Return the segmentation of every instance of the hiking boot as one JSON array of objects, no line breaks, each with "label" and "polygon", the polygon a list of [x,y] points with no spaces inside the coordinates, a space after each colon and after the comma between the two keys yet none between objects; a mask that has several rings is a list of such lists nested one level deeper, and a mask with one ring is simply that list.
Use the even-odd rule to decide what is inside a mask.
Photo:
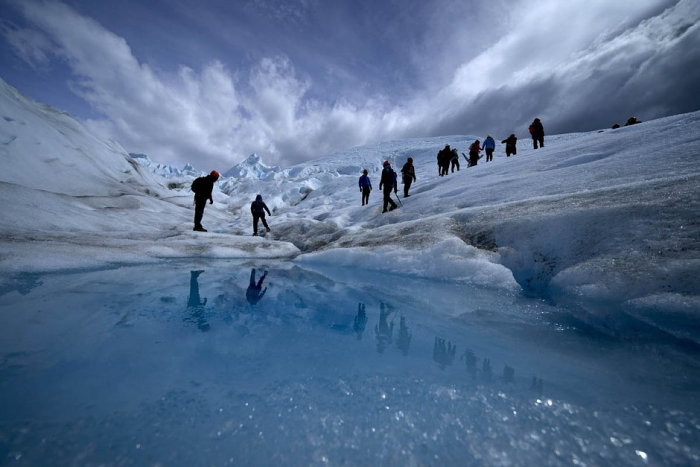
[{"label": "hiking boot", "polygon": [[258,236],[258,232],[254,232],[253,235],[254,236]]},{"label": "hiking boot", "polygon": [[381,212],[384,213],[388,212],[387,211],[387,209],[385,209]]},{"label": "hiking boot", "polygon": [[410,197],[410,195],[408,194],[406,194],[405,193],[404,198]]},{"label": "hiking boot", "polygon": [[269,232],[272,230],[268,227],[266,227],[266,231]]},{"label": "hiking boot", "polygon": [[389,209],[389,211],[392,211],[396,209],[398,207],[394,206],[391,206]]},{"label": "hiking boot", "polygon": [[193,228],[193,231],[203,232],[207,232],[208,231],[201,226],[197,226]]}]

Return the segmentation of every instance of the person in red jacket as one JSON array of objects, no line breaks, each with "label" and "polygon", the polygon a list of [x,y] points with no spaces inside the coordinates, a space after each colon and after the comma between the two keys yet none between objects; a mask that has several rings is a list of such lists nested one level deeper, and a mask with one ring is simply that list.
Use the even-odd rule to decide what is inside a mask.
[{"label": "person in red jacket", "polygon": [[478,139],[469,147],[469,167],[476,166],[480,158],[479,153],[482,149]]}]

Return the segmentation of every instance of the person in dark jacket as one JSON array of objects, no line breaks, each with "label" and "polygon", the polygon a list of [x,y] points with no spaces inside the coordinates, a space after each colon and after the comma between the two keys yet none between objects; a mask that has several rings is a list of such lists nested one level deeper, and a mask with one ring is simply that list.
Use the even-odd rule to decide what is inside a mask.
[{"label": "person in dark jacket", "polygon": [[443,149],[438,152],[437,158],[437,162],[440,176],[444,176],[448,174],[449,167],[450,163],[451,153],[450,145],[446,145]]},{"label": "person in dark jacket", "polygon": [[201,223],[207,199],[212,205],[213,203],[212,193],[215,182],[219,179],[219,173],[215,170],[205,177],[199,177],[192,182],[191,189],[194,193],[195,214],[194,217],[194,231],[207,232],[203,227]]},{"label": "person in dark jacket", "polygon": [[267,287],[262,291],[262,286],[265,279],[267,275],[267,271],[264,271],[258,282],[256,284],[256,270],[254,267],[251,271],[249,285],[246,291],[246,298],[248,302],[252,305],[256,305],[263,297],[266,293]]},{"label": "person in dark jacket", "polygon": [[538,149],[538,144],[539,142],[539,147],[544,148],[544,138],[545,134],[544,131],[543,126],[539,118],[535,118],[529,128],[530,133],[532,137],[534,149]]},{"label": "person in dark jacket", "polygon": [[507,157],[510,157],[511,154],[516,156],[517,152],[517,146],[516,148],[517,141],[517,137],[513,134],[512,133],[509,137],[504,140],[500,141],[504,144],[506,144],[506,149],[505,147]]},{"label": "person in dark jacket", "polygon": [[455,169],[456,168],[458,172],[460,169],[459,159],[459,155],[457,150],[456,148],[452,148],[450,154],[450,162],[451,172],[454,173]]},{"label": "person in dark jacket", "polygon": [[469,147],[469,168],[477,165],[480,158],[479,153],[482,149],[482,148],[478,139]]},{"label": "person in dark jacket", "polygon": [[387,205],[392,205],[388,210],[391,211],[397,208],[396,203],[391,198],[392,189],[396,194],[398,193],[397,184],[397,176],[394,170],[392,169],[389,161],[385,161],[383,164],[383,170],[381,176],[379,187],[383,192],[383,213],[387,213]]},{"label": "person in dark jacket", "polygon": [[368,204],[370,192],[371,192],[372,188],[371,182],[368,176],[368,170],[364,169],[363,174],[359,179],[359,187],[362,194],[362,206]]},{"label": "person in dark jacket", "polygon": [[268,215],[271,215],[270,211],[266,204],[263,201],[262,196],[258,194],[255,201],[251,203],[251,212],[253,216],[253,235],[256,236],[258,235],[258,221],[261,220],[267,232],[270,232],[270,228],[266,222],[265,213],[266,210]]},{"label": "person in dark jacket", "polygon": [[416,180],[415,169],[413,165],[413,157],[408,157],[407,161],[404,165],[401,170],[402,175],[402,179],[404,186],[403,192],[405,198],[410,196],[409,191],[411,184]]}]

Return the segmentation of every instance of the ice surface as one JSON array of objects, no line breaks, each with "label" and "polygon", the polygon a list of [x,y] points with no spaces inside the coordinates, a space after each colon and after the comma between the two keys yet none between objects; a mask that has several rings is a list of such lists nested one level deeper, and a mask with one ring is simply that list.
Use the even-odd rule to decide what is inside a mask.
[{"label": "ice surface", "polygon": [[[700,460],[697,346],[621,314],[601,326],[580,320],[580,310],[556,306],[515,293],[450,282],[321,267],[310,270],[279,262],[193,261],[62,274],[19,274],[5,281],[0,293],[0,433],[0,458],[8,465],[176,464],[181,465],[571,465],[640,465],[642,452],[650,464],[693,465]],[[253,269],[255,286],[267,271],[259,290],[249,287]]]}]

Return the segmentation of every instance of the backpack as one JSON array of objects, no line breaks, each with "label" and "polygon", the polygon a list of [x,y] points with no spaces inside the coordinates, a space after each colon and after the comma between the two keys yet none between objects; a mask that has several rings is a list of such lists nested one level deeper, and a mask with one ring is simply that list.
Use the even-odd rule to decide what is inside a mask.
[{"label": "backpack", "polygon": [[198,177],[192,182],[191,187],[191,191],[197,194],[201,187],[203,181],[203,177]]},{"label": "backpack", "polygon": [[530,125],[529,128],[529,132],[531,135],[535,133],[535,129],[534,125]]}]

